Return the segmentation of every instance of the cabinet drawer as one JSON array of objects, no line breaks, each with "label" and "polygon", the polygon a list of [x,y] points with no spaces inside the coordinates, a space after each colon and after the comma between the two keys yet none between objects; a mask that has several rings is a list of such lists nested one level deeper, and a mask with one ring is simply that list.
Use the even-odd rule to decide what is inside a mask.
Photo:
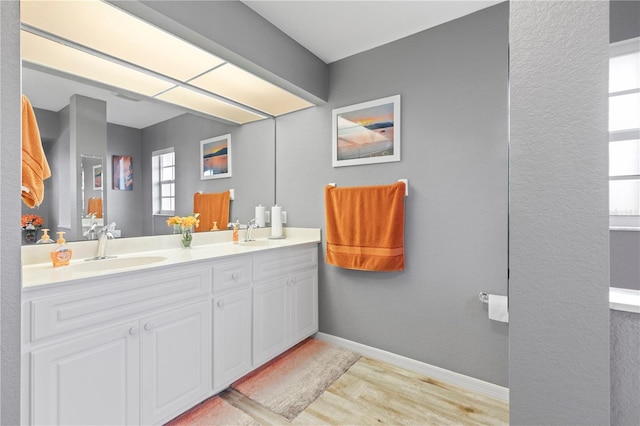
[{"label": "cabinet drawer", "polygon": [[208,268],[194,269],[189,268],[169,273],[136,273],[134,277],[121,280],[121,282],[79,291],[71,291],[65,294],[38,299],[31,301],[31,320],[30,337],[31,341],[83,328],[105,322],[122,319],[145,311],[210,293],[209,272]]},{"label": "cabinet drawer", "polygon": [[261,256],[257,256],[254,260],[254,280],[258,281],[280,276],[293,272],[313,267],[317,265],[317,252],[318,248],[316,246],[309,248],[296,248],[288,250],[277,251],[273,253]]},{"label": "cabinet drawer", "polygon": [[234,288],[238,288],[250,284],[251,280],[251,260],[249,259],[242,260],[217,264],[213,266],[213,291],[214,293]]}]

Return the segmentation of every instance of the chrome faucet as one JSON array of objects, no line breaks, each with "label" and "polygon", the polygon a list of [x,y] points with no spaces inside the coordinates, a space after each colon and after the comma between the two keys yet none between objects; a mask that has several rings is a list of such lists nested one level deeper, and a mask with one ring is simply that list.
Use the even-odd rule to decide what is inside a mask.
[{"label": "chrome faucet", "polygon": [[243,242],[248,242],[253,241],[252,236],[252,230],[259,227],[258,223],[257,223],[255,217],[248,222],[247,226],[247,230]]},{"label": "chrome faucet", "polygon": [[96,228],[97,226],[97,222],[93,221],[92,217],[92,222],[89,228],[83,232],[83,236],[87,238],[88,240],[92,240],[95,239]]},{"label": "chrome faucet", "polygon": [[116,225],[114,221],[108,225],[105,225],[98,233],[98,247],[97,254],[95,259],[103,259],[107,258],[106,253],[107,240],[114,238],[113,232]]}]

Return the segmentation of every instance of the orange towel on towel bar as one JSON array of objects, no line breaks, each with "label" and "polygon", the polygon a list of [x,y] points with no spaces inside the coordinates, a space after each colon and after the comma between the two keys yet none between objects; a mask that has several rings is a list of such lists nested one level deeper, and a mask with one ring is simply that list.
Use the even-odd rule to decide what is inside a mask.
[{"label": "orange towel on towel bar", "polygon": [[43,150],[39,131],[34,112],[30,103],[27,97],[22,94],[22,200],[28,207],[32,208],[41,204],[44,198],[44,180],[51,176],[51,172]]},{"label": "orange towel on towel bar", "polygon": [[341,188],[330,186],[325,187],[326,239],[326,263],[350,269],[373,271],[404,271],[404,212],[405,182],[399,182],[391,185],[354,187]]},{"label": "orange towel on towel bar", "polygon": [[200,226],[195,228],[195,232],[205,232],[211,230],[215,221],[219,229],[223,230],[227,229],[229,216],[230,191],[226,191],[221,193],[210,193],[206,194],[194,193],[194,213],[199,213]]}]

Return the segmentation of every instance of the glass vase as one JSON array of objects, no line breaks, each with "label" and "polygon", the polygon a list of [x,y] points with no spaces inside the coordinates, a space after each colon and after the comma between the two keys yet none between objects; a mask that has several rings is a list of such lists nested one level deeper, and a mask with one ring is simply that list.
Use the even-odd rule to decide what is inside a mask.
[{"label": "glass vase", "polygon": [[173,233],[176,234],[180,234],[182,231],[182,229],[181,225],[177,224],[174,224],[173,227]]},{"label": "glass vase", "polygon": [[33,244],[36,242],[37,236],[37,229],[33,228],[35,229],[24,229],[25,241],[29,244]]},{"label": "glass vase", "polygon": [[191,244],[193,236],[193,226],[187,227],[182,226],[182,238],[181,240],[183,248],[187,248],[191,247]]}]

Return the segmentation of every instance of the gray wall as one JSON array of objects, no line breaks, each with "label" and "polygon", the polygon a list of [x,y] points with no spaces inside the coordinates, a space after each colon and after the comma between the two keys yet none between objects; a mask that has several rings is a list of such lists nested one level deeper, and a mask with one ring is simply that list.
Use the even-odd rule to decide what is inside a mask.
[{"label": "gray wall", "polygon": [[[116,229],[121,231],[121,237],[135,237],[143,235],[143,224],[145,220],[142,207],[143,183],[143,173],[144,163],[142,153],[142,130],[111,124],[107,124],[107,143],[106,156],[103,166],[103,193],[107,193],[108,202],[105,213],[107,222],[116,222]],[[113,168],[112,155],[123,155],[132,157],[133,165],[133,189],[128,191],[113,189]]]},{"label": "gray wall", "polygon": [[611,353],[611,426],[638,425],[640,422],[640,314],[611,310],[611,339],[610,343]]},{"label": "gray wall", "polygon": [[605,425],[609,423],[609,333],[607,107],[609,15],[607,2],[541,2],[511,1],[510,28],[510,339],[509,353],[510,421],[514,424],[573,424]]},{"label": "gray wall", "polygon": [[[61,191],[54,195],[60,199],[61,206],[66,208],[60,212],[68,211],[69,219],[66,219],[63,214],[62,220],[68,221],[71,226],[67,233],[67,238],[71,241],[82,239],[82,226],[81,226],[83,206],[82,207],[80,172],[82,154],[92,156],[104,157],[106,153],[107,139],[106,102],[99,100],[79,95],[72,95],[70,102],[70,146],[71,166],[69,170],[65,170],[63,175],[68,173],[69,179],[61,182],[71,182],[70,192],[68,187],[61,186]],[[107,194],[103,192],[103,203],[107,206],[109,201]],[[64,201],[66,196],[70,197],[66,203]]]},{"label": "gray wall", "polygon": [[[324,252],[321,252],[319,302],[321,331],[507,387],[508,325],[491,321],[487,318],[487,308],[478,301],[480,291],[503,294],[507,293],[508,127],[508,5],[503,4],[386,45],[330,64],[330,101],[324,106],[277,118],[277,200],[288,213],[289,226],[325,227],[323,188],[331,181],[343,186],[390,184],[401,178],[409,178],[405,231],[406,271],[399,273],[378,273],[347,270],[324,264]],[[402,95],[402,162],[334,168],[331,162],[331,109],[396,94]]]},{"label": "gray wall", "polygon": [[640,36],[640,1],[636,0],[625,0],[621,1],[610,1],[610,16],[612,25],[610,27],[610,42],[612,43]]},{"label": "gray wall", "polygon": [[[231,189],[235,189],[235,200],[231,202],[230,211],[231,221],[237,217],[243,224],[254,216],[254,206],[259,204],[270,206],[274,199],[274,161],[273,120],[266,120],[241,126],[233,126],[187,114],[143,129],[142,134],[143,145],[142,156],[145,160],[143,167],[142,187],[143,213],[144,217],[151,217],[152,209],[152,199],[151,152],[174,146],[176,161],[176,214],[181,216],[193,213],[193,194],[198,191],[206,193],[222,192]],[[206,180],[200,180],[200,141],[225,134],[231,134],[232,156],[232,177]],[[144,235],[171,233],[166,224],[166,216],[154,216],[153,220],[144,222]]]},{"label": "gray wall", "polygon": [[612,287],[616,287],[640,290],[640,232],[634,231],[610,230],[610,283]]},{"label": "gray wall", "polygon": [[0,8],[0,94],[0,218],[0,275],[0,425],[16,425],[20,423],[20,303],[21,292],[20,228],[15,225],[19,223],[22,203],[19,196],[21,177],[21,123],[19,19],[19,2],[0,1]]}]

